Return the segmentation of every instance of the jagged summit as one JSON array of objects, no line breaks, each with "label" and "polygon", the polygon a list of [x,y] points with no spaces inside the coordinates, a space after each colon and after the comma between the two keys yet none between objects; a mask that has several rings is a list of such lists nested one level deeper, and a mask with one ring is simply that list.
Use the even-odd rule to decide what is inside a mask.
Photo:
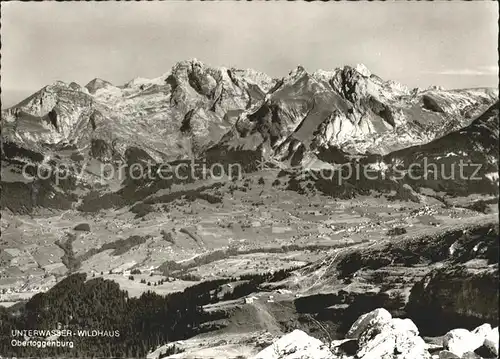
[{"label": "jagged summit", "polygon": [[71,82],[69,83],[61,80],[57,80],[52,83],[52,84],[45,86],[45,88],[50,87],[63,87],[67,88],[68,87],[72,87],[72,88],[76,86],[81,87],[80,85],[79,85],[75,82]]},{"label": "jagged summit", "polygon": [[99,78],[95,78],[92,80],[86,85],[85,86],[89,92],[93,94],[98,90],[102,88],[104,88],[108,86],[112,86],[112,83],[109,82],[105,80]]},{"label": "jagged summit", "polygon": [[205,63],[202,61],[194,57],[187,59],[178,61],[174,64],[173,68],[174,67],[177,65],[189,65],[193,66],[194,65],[201,66],[205,66]]},{"label": "jagged summit", "polygon": [[308,73],[307,72],[306,70],[302,65],[298,65],[297,67],[289,72],[288,76],[293,77],[301,76]]},{"label": "jagged summit", "polygon": [[371,73],[369,69],[363,64],[357,64],[355,68],[356,71],[362,75],[366,77],[370,77],[371,75]]}]

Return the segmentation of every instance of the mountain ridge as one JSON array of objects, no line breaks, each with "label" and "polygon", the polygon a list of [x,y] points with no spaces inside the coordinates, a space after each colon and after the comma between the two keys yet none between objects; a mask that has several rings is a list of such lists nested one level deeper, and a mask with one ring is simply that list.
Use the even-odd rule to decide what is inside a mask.
[{"label": "mountain ridge", "polygon": [[[291,135],[307,145],[345,147],[348,152],[360,153],[378,151],[389,152],[397,147],[397,142],[404,142],[404,146],[427,142],[435,137],[436,133],[428,133],[419,137],[414,125],[420,119],[414,117],[452,117],[472,106],[490,104],[496,90],[410,90],[405,86],[392,81],[384,81],[369,71],[364,65],[339,67],[331,71],[318,70],[310,74],[300,65],[281,79],[274,79],[258,71],[209,66],[195,59],[176,63],[170,71],[152,79],[136,78],[121,86],[115,86],[103,79],[93,79],[86,86],[58,81],[44,88],[2,113],[5,124],[26,122],[31,125],[25,130],[17,128],[13,131],[6,124],[4,134],[11,139],[29,146],[36,142],[57,143],[82,143],[82,148],[89,144],[88,136],[112,142],[111,133],[116,131],[117,142],[122,144],[119,152],[124,152],[128,144],[142,148],[157,160],[189,155],[193,152],[200,154],[209,147],[218,144],[224,134],[234,130],[243,138],[250,131],[250,135],[274,138],[272,146],[281,147]],[[407,139],[394,141],[384,149],[384,143],[397,126],[407,133]],[[257,126],[247,117],[269,113],[275,119]],[[42,117],[52,112],[52,126],[29,116]],[[455,129],[469,123],[456,121],[450,128]],[[134,140],[135,136],[120,127],[127,127],[140,136]],[[177,144],[173,146],[160,145],[162,141]],[[435,122],[450,122],[449,118]],[[431,111],[423,116],[421,111]],[[91,125],[89,130],[83,121]],[[318,135],[311,134],[317,130]]]}]

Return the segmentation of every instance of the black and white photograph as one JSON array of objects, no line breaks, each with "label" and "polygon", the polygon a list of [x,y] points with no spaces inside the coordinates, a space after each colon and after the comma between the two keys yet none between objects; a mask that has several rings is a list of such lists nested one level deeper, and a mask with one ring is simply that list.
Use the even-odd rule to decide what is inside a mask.
[{"label": "black and white photograph", "polygon": [[488,359],[499,358],[499,116],[498,1],[166,1],[1,1],[1,21],[0,359],[108,359]]}]

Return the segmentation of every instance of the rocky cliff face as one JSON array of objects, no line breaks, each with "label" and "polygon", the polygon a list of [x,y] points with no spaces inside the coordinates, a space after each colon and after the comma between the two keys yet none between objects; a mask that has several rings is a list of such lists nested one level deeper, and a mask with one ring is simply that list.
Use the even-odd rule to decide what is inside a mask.
[{"label": "rocky cliff face", "polygon": [[[298,312],[316,313],[318,319],[330,320],[339,325],[338,334],[345,334],[350,324],[361,314],[379,307],[385,308],[394,314],[407,316],[415,322],[425,336],[439,336],[456,327],[471,329],[485,322],[498,325],[498,287],[494,283],[498,283],[498,225],[492,216],[486,222],[465,224],[443,229],[436,233],[422,236],[406,236],[339,252],[332,256],[299,271],[300,286],[308,288],[311,294],[296,299],[294,304]],[[297,283],[292,277],[290,284]]]}]

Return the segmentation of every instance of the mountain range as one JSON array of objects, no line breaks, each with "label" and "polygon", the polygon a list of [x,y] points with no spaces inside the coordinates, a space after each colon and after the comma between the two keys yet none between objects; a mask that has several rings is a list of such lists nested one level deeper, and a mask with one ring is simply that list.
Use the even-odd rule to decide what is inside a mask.
[{"label": "mountain range", "polygon": [[[389,163],[402,156],[398,161],[409,165],[412,156],[432,151],[434,158],[470,158],[471,154],[456,149],[456,140],[473,150],[486,165],[481,172],[488,186],[474,186],[481,191],[496,191],[497,172],[496,141],[488,142],[487,156],[481,141],[499,137],[496,123],[498,90],[485,88],[456,90],[408,88],[394,81],[387,81],[370,72],[364,65],[345,66],[329,71],[319,70],[309,74],[301,65],[282,78],[273,78],[259,71],[220,67],[213,67],[193,59],[176,63],[171,70],[154,79],[136,78],[119,87],[101,79],[94,79],[84,86],[59,81],[43,88],[11,108],[2,111],[2,167],[4,187],[12,186],[11,182],[27,182],[18,176],[20,171],[19,163],[66,165],[89,163],[132,163],[138,158],[156,163],[205,158],[215,161],[245,161],[262,157],[284,168],[301,166],[317,169],[340,162],[360,161]],[[82,177],[92,187],[96,177],[89,170]],[[486,117],[490,118],[488,127],[480,124]]]}]

